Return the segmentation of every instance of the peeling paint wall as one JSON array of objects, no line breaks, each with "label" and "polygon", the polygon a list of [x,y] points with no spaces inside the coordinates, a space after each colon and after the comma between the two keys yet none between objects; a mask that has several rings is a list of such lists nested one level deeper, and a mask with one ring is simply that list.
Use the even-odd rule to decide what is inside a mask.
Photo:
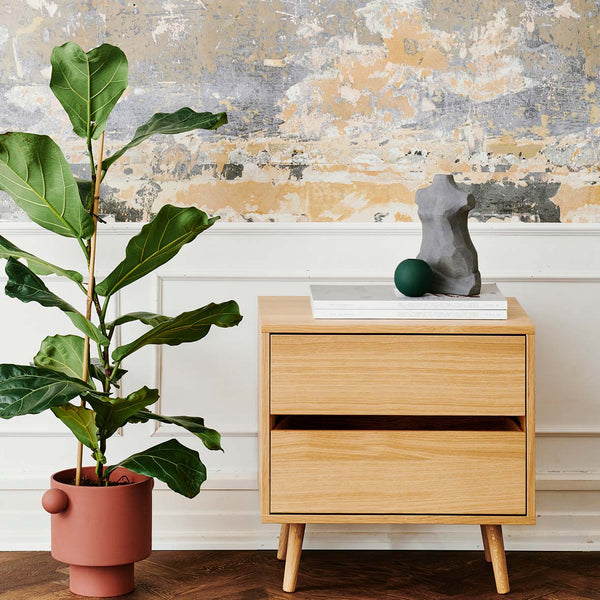
[{"label": "peeling paint wall", "polygon": [[[130,62],[130,87],[108,121],[107,149],[119,149],[153,113],[188,106],[196,110],[227,111],[231,123],[215,132],[156,138],[133,150],[112,169],[103,192],[103,210],[119,220],[144,221],[165,202],[196,206],[232,221],[417,221],[414,191],[430,182],[435,173],[454,173],[461,185],[472,190],[479,201],[471,216],[479,220],[600,222],[599,160],[600,148],[600,2],[588,0],[482,0],[474,3],[445,0],[135,0],[0,0],[0,130],[23,130],[50,134],[62,145],[77,174],[86,175],[87,163],[83,146],[48,87],[50,48],[72,39],[87,50],[105,41],[122,47]],[[0,198],[0,219],[24,218],[5,195]]]}]

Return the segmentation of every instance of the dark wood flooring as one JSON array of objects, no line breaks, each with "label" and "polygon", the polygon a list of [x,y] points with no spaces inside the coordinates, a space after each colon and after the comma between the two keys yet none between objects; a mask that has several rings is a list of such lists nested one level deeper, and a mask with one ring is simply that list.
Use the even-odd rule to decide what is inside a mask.
[{"label": "dark wood flooring", "polygon": [[[140,600],[327,600],[483,600],[504,598],[512,600],[600,600],[600,553],[508,552],[507,558],[512,590],[509,596],[497,596],[490,564],[485,563],[482,552],[414,551],[303,551],[297,592],[291,595],[280,591],[284,564],[277,560],[274,551],[158,551],[136,566],[136,590],[123,598]],[[38,552],[0,552],[0,599],[5,600],[63,600],[77,598],[68,591],[68,567],[53,560],[48,553]]]}]

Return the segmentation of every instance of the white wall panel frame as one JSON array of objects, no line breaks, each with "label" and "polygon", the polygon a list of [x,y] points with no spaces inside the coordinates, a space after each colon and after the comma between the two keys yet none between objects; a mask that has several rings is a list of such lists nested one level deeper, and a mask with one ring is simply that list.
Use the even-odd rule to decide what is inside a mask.
[{"label": "white wall panel frame", "polygon": [[[127,312],[136,309],[162,312],[170,285],[223,286],[259,295],[262,289],[289,289],[315,282],[386,282],[398,260],[417,254],[421,227],[413,224],[355,224],[351,223],[283,224],[219,223],[156,273],[122,291],[115,308]],[[549,292],[573,301],[573,307],[586,294],[586,307],[600,282],[600,225],[536,224],[470,224],[484,279],[515,290],[535,319],[540,312],[537,343],[556,334],[547,315],[555,308],[546,302]],[[600,445],[600,421],[574,410],[547,412],[553,419],[538,419],[537,430],[539,453],[537,478],[539,520],[535,527],[507,528],[507,547],[530,549],[590,549],[600,542],[600,503],[589,499],[600,500],[600,456],[593,458]],[[256,466],[252,457],[245,461],[212,471],[199,498],[192,501],[179,499],[161,484],[156,485],[155,548],[258,548],[275,546],[278,528],[260,523],[256,490]],[[69,456],[71,439],[60,431],[40,431],[20,425],[12,430],[10,420],[0,429],[0,457],[10,456],[12,461],[0,460],[0,549],[36,549],[48,547],[49,520],[39,507],[39,498],[48,481],[51,455]],[[308,528],[307,548],[479,548],[478,532],[468,527],[437,527],[367,526],[347,529],[331,525]],[[0,222],[0,233],[27,250],[42,254],[50,238],[53,242],[53,261],[71,267],[69,244],[32,225]],[[186,443],[194,441],[193,435],[147,424],[128,427],[114,445],[118,456],[152,444],[152,438],[183,436]],[[116,224],[103,228],[98,245],[109,257],[101,267],[103,272],[121,259],[126,242],[142,227],[137,224]],[[248,455],[256,445],[256,423],[249,421],[219,428],[228,444]],[[573,316],[588,347],[600,355],[600,313]],[[165,351],[153,346],[131,369],[132,373],[143,364],[159,388],[163,387]],[[591,389],[589,374],[586,384],[573,379],[573,402],[579,402],[578,391]],[[50,456],[39,459],[33,449],[36,439]],[[544,364],[538,374],[538,390],[544,390]],[[248,314],[243,324],[255,326],[255,314]],[[139,379],[125,385],[124,394],[139,384]],[[135,330],[122,331],[125,344]],[[170,400],[167,396],[158,408],[166,411]],[[538,394],[538,410],[548,399]],[[256,365],[256,356],[247,357]]]}]

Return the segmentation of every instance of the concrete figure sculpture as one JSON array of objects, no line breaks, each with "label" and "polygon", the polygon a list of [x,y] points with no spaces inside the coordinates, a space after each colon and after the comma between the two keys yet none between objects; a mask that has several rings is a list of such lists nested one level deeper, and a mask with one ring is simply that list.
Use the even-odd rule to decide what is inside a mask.
[{"label": "concrete figure sculpture", "polygon": [[421,247],[417,258],[426,261],[433,271],[433,280],[430,291],[434,293],[454,294],[467,296],[478,295],[481,287],[481,278],[478,268],[478,260],[477,253],[469,234],[467,221],[469,212],[476,204],[473,196],[462,191],[457,186],[452,175],[435,175],[433,184],[416,192],[416,201],[418,208],[418,214],[423,226]]}]

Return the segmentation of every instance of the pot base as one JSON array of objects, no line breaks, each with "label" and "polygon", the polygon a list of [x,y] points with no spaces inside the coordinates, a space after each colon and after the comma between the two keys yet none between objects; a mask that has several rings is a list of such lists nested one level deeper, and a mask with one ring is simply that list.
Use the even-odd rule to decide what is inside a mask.
[{"label": "pot base", "polygon": [[124,595],[130,592],[134,589],[134,563],[120,565],[99,567],[75,565],[70,565],[70,588],[71,592],[84,596],[93,597],[108,597]]}]

